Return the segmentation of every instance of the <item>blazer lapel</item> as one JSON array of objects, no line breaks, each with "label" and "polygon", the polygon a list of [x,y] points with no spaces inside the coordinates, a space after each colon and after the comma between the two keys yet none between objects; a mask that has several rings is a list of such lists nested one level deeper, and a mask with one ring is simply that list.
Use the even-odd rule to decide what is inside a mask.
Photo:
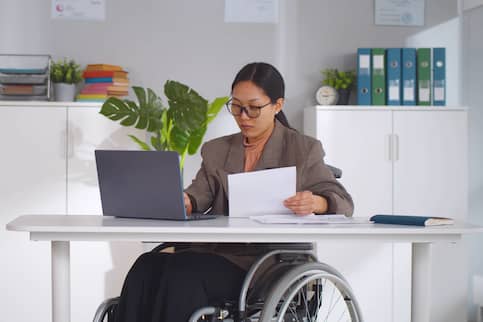
[{"label": "blazer lapel", "polygon": [[241,133],[237,133],[239,134],[234,135],[230,143],[230,147],[223,169],[220,169],[218,175],[220,179],[222,186],[226,196],[228,196],[228,180],[227,176],[230,174],[239,173],[243,172],[244,168],[244,156],[243,137]]},{"label": "blazer lapel", "polygon": [[243,137],[240,132],[232,137],[232,141],[230,143],[230,148],[225,162],[224,169],[227,173],[238,173],[243,172],[244,168],[244,156]]}]

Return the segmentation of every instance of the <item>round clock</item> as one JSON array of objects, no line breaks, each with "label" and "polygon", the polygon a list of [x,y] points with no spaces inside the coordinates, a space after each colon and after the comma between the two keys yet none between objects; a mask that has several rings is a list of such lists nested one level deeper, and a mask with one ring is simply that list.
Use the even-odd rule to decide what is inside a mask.
[{"label": "round clock", "polygon": [[317,102],[321,105],[334,105],[337,103],[338,99],[338,94],[337,90],[333,87],[329,86],[322,86],[317,90],[316,94],[316,98]]}]

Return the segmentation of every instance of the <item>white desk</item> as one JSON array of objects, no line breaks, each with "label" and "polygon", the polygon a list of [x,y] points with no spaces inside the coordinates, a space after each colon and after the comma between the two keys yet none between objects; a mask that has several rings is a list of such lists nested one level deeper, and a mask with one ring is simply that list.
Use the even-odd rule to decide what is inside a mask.
[{"label": "white desk", "polygon": [[272,225],[260,224],[244,218],[231,218],[225,217],[212,220],[185,222],[123,219],[110,217],[75,215],[31,215],[19,217],[7,225],[8,230],[30,232],[30,240],[43,241],[51,241],[52,249],[52,306],[53,322],[68,322],[70,318],[70,241],[154,241],[177,242],[257,242],[275,243],[280,242],[322,242],[326,240],[344,240],[392,242],[411,242],[413,251],[412,284],[412,305],[411,322],[428,322],[430,315],[430,284],[430,259],[431,255],[430,242],[455,242],[461,239],[463,234],[479,232],[483,232],[483,228],[467,224],[457,224],[444,227],[420,227],[364,224],[326,225]]}]

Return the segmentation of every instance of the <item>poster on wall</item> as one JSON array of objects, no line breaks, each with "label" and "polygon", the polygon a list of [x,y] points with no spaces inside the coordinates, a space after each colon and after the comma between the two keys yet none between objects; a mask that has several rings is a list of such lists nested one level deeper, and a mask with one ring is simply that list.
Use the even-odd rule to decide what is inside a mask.
[{"label": "poster on wall", "polygon": [[52,20],[53,19],[80,20],[88,20],[105,21],[105,0],[52,0],[51,13]]},{"label": "poster on wall", "polygon": [[375,0],[375,25],[408,26],[424,26],[425,4],[425,0]]},{"label": "poster on wall", "polygon": [[224,21],[227,23],[278,23],[279,9],[278,0],[225,0],[225,17]]}]

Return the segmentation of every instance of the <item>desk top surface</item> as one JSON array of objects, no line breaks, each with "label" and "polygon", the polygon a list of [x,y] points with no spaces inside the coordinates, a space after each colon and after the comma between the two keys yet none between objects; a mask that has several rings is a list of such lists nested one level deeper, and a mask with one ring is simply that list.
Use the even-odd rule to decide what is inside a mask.
[{"label": "desk top surface", "polygon": [[187,221],[175,221],[119,218],[96,215],[24,215],[7,224],[7,229],[13,231],[25,231],[31,233],[31,239],[38,240],[150,240],[212,242],[228,242],[263,241],[272,242],[283,241],[304,242],[325,239],[349,238],[358,239],[382,239],[396,241],[429,241],[459,239],[463,234],[483,232],[483,227],[458,222],[453,225],[447,226],[420,227],[414,226],[367,224],[262,224],[246,218],[237,218],[221,217],[211,220]]}]

